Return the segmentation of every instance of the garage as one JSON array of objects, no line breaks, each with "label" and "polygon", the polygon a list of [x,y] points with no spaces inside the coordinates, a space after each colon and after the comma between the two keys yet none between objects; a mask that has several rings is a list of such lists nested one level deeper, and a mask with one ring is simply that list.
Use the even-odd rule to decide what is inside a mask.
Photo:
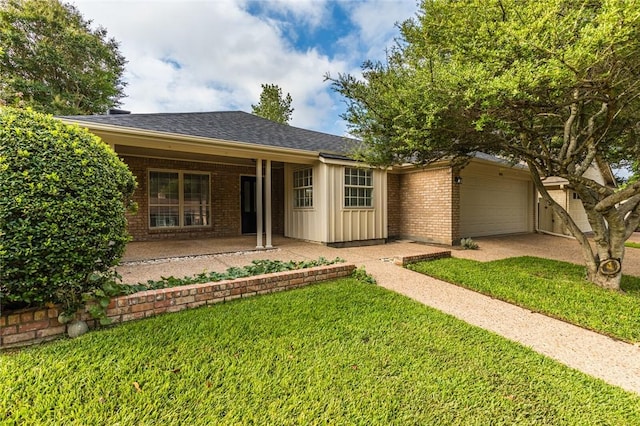
[{"label": "garage", "polygon": [[460,236],[465,237],[475,237],[529,232],[533,232],[533,197],[532,184],[527,171],[505,165],[488,164],[476,162],[472,162],[461,173],[462,181],[460,189]]}]

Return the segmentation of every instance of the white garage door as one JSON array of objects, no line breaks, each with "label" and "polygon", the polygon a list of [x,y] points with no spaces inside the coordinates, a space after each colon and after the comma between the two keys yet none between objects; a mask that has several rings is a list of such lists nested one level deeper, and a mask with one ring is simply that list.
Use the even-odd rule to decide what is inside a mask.
[{"label": "white garage door", "polygon": [[460,190],[460,232],[462,237],[473,237],[526,232],[530,231],[529,221],[530,215],[530,182],[499,175],[497,168],[494,173],[482,173],[470,170],[462,174],[463,180]]}]

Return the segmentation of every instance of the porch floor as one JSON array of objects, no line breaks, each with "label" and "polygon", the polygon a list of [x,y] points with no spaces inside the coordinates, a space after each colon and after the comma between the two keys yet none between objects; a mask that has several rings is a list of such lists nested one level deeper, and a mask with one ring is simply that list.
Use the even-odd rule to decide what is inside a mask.
[{"label": "porch floor", "polygon": [[[245,236],[222,238],[212,238],[179,240],[135,241],[128,244],[121,262],[131,262],[185,257],[256,251],[266,251],[256,249],[256,235],[245,235]],[[288,239],[283,237],[273,236],[273,246],[279,246]]]}]

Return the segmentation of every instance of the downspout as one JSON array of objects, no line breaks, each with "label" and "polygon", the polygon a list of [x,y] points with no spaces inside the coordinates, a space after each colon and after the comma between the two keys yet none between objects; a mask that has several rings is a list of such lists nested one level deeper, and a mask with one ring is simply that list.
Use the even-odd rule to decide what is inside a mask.
[{"label": "downspout", "polygon": [[531,184],[533,188],[534,210],[534,232],[538,233],[540,232],[539,225],[539,210],[540,206],[538,192],[536,187],[534,183],[532,182]]}]

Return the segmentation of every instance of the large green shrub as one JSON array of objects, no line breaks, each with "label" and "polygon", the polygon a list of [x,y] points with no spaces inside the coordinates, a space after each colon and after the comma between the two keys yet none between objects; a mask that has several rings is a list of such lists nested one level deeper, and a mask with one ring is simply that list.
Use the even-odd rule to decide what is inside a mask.
[{"label": "large green shrub", "polygon": [[111,268],[120,260],[129,237],[126,230],[125,213],[136,183],[132,174],[111,149],[96,136],[77,126],[67,125],[53,117],[34,112],[0,107],[0,302],[5,306],[42,305],[48,303],[62,303],[70,313],[82,304],[82,294],[92,291],[102,286]]}]

